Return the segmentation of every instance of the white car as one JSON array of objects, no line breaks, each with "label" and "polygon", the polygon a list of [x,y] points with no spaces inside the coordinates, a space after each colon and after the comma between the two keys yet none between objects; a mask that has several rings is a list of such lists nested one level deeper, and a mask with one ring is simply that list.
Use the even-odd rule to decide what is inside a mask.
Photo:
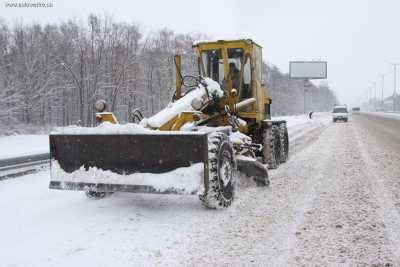
[{"label": "white car", "polygon": [[335,122],[339,120],[346,122],[348,122],[348,113],[347,106],[345,105],[336,105],[338,106],[334,106],[332,114],[333,118],[333,122]]}]

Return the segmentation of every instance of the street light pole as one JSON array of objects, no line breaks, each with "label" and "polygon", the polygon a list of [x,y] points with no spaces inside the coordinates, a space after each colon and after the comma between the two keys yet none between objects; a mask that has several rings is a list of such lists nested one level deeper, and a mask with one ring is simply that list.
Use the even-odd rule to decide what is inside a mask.
[{"label": "street light pole", "polygon": [[383,74],[381,75],[382,79],[382,83],[381,94],[381,111],[384,111],[384,105],[383,103],[384,99],[383,101],[384,95],[384,79],[385,75]]},{"label": "street light pole", "polygon": [[397,79],[397,67],[398,65],[399,67],[400,63],[388,63],[391,64],[394,68],[394,81],[393,98],[393,111],[395,111],[396,105],[395,100],[397,93],[397,89],[396,91],[397,83],[396,85]]},{"label": "street light pole", "polygon": [[381,92],[381,110],[384,111],[384,82],[385,76],[391,73],[392,72],[388,72],[388,73],[381,74],[382,83]]},{"label": "street light pole", "polygon": [[397,65],[399,64],[393,64],[394,68],[394,84],[393,99],[393,112],[395,111],[396,107],[396,90],[397,92],[396,88],[397,84],[396,85],[397,79]]},{"label": "street light pole", "polygon": [[374,108],[376,112],[377,110],[376,104],[378,103],[376,103],[377,99],[377,89],[376,82],[372,83],[374,84]]},{"label": "street light pole", "polygon": [[372,107],[372,89],[370,85],[369,87],[369,109],[372,109],[371,105]]}]

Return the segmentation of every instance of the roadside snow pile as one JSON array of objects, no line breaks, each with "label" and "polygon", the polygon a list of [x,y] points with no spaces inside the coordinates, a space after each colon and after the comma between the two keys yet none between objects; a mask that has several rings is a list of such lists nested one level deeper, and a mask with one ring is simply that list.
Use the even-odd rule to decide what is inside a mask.
[{"label": "roadside snow pile", "polygon": [[315,130],[320,128],[325,127],[332,121],[332,117],[331,113],[327,112],[314,112],[311,119],[305,114],[292,116],[288,116],[274,117],[271,119],[276,120],[286,120],[290,142],[300,139],[307,135],[311,132]]},{"label": "roadside snow pile", "polygon": [[[300,115],[284,116],[274,117],[271,119],[276,120],[284,120],[287,122],[287,126],[290,127],[298,125],[307,123],[311,121],[308,116],[309,115],[302,114]],[[314,112],[314,119],[316,114]]]},{"label": "roadside snow pile", "polygon": [[202,187],[201,183],[204,172],[204,163],[198,163],[194,164],[189,167],[181,167],[169,172],[159,174],[151,173],[136,173],[128,175],[121,175],[107,170],[103,170],[92,166],[87,172],[83,166],[79,169],[71,173],[67,173],[62,169],[57,161],[52,161],[51,166],[51,177],[58,177],[55,181],[81,183],[95,183],[134,185],[144,185],[151,186],[156,190],[160,192],[167,191],[174,191],[183,194],[194,194]]},{"label": "roadside snow pile", "polygon": [[0,137],[0,159],[3,159],[16,157],[32,155],[36,154],[49,153],[49,139],[48,135],[15,135],[13,136],[6,136]]},{"label": "roadside snow pile", "polygon": [[[191,105],[192,99],[204,99],[206,96],[206,91],[203,85],[199,84],[199,87],[190,92],[180,99],[170,104],[165,108],[156,114],[149,118],[145,118],[141,121],[141,125],[145,126],[145,127],[149,126],[152,128],[158,128],[178,115],[182,112],[187,111],[194,111]],[[208,91],[210,95],[216,95],[219,97],[223,97],[223,92],[217,82],[209,78],[205,78],[205,83],[206,81]]]},{"label": "roadside snow pile", "polygon": [[324,124],[325,125],[330,123],[332,119],[331,113],[327,112],[314,112],[311,119],[310,119],[308,114],[295,115],[291,116],[284,116],[274,117],[271,119],[276,120],[286,120],[287,126],[289,128],[296,127],[300,125]]}]

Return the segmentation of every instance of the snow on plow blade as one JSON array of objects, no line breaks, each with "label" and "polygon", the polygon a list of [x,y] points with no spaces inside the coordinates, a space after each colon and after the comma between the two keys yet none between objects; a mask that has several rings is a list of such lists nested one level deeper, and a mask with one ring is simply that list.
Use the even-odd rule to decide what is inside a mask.
[{"label": "snow on plow blade", "polygon": [[208,152],[207,134],[200,133],[186,134],[146,134],[124,135],[120,134],[110,135],[70,135],[62,134],[50,135],[51,179],[49,187],[53,189],[76,190],[89,190],[103,192],[113,192],[118,191],[148,193],[162,193],[193,194],[202,186],[207,186],[208,182],[207,172]]}]

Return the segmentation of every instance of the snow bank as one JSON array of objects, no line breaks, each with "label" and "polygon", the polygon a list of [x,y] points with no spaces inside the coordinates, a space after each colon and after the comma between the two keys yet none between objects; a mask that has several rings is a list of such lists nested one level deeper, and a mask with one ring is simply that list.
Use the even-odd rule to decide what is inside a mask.
[{"label": "snow bank", "polygon": [[314,112],[311,120],[307,114],[289,116],[273,117],[272,120],[286,120],[290,142],[292,142],[302,138],[308,134],[315,129],[327,126],[332,120],[332,116],[330,112]]},{"label": "snow bank", "polygon": [[373,116],[389,118],[394,119],[400,119],[400,113],[390,112],[358,112],[361,114],[373,115]]},{"label": "snow bank", "polygon": [[274,120],[286,120],[288,128],[290,126],[294,126],[307,123],[311,121],[310,120],[308,116],[308,113],[307,115],[303,114],[299,115],[283,116],[281,116],[271,118]]},{"label": "snow bank", "polygon": [[273,117],[272,120],[285,120],[288,128],[296,127],[302,125],[307,126],[305,125],[318,124],[327,124],[332,120],[332,116],[330,112],[314,112],[311,119],[310,119],[308,114],[304,114],[288,116],[283,116]]},{"label": "snow bank", "polygon": [[[145,126],[145,127],[149,126],[153,128],[158,128],[181,113],[185,111],[193,111],[191,104],[192,100],[196,98],[203,98],[206,96],[206,92],[204,86],[200,84],[198,88],[190,92],[186,95],[180,99],[170,104],[165,108],[156,114],[149,118],[142,119],[141,125]],[[209,94],[211,95],[215,94],[219,97],[223,97],[223,92],[221,89],[219,84],[215,81],[209,78],[205,78],[205,80]]]},{"label": "snow bank", "polygon": [[136,173],[128,175],[121,175],[110,171],[92,167],[87,172],[83,166],[79,169],[71,173],[67,173],[62,169],[57,161],[52,161],[51,168],[51,177],[56,177],[56,181],[65,182],[102,183],[132,185],[146,185],[151,186],[155,189],[160,192],[172,189],[182,194],[195,194],[199,189],[203,180],[204,170],[204,163],[198,163],[194,164],[189,167],[181,167],[169,172],[160,174],[148,173]]},{"label": "snow bank", "polygon": [[3,159],[16,157],[32,155],[36,154],[49,153],[49,139],[48,135],[16,135],[14,136],[6,136],[0,137],[0,159]]}]

